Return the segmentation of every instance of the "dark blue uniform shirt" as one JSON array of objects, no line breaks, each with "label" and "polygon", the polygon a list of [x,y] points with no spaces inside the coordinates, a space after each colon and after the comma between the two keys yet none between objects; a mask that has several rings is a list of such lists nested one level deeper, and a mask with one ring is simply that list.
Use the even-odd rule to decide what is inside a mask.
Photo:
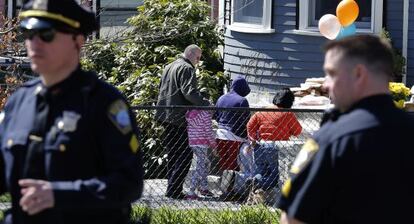
[{"label": "dark blue uniform shirt", "polygon": [[[97,78],[95,74],[89,72],[85,72],[78,68],[65,80],[49,88],[44,87],[39,80],[34,80],[25,84],[10,97],[6,105],[0,128],[0,135],[1,151],[0,164],[6,175],[1,175],[1,192],[10,191],[12,198],[12,208],[6,219],[15,223],[121,223],[125,223],[129,220],[130,203],[138,199],[142,193],[143,183],[142,153],[139,149],[137,126],[133,115],[124,98],[116,89]],[[55,207],[44,211],[35,216],[30,216],[23,212],[19,204],[21,196],[18,180],[23,178],[44,179],[52,183],[55,200]],[[45,118],[41,126],[37,120],[45,112],[38,109],[41,104],[48,108]]]},{"label": "dark blue uniform shirt", "polygon": [[396,108],[390,96],[386,95],[378,95],[361,100],[350,110],[334,121],[328,120],[314,136],[305,143],[292,166],[290,171],[291,175],[282,188],[282,196],[278,203],[278,207],[287,212],[288,216],[309,223],[412,223],[411,211],[414,195],[414,189],[412,177],[414,169],[413,170],[414,147],[413,143],[414,123],[408,114]]}]

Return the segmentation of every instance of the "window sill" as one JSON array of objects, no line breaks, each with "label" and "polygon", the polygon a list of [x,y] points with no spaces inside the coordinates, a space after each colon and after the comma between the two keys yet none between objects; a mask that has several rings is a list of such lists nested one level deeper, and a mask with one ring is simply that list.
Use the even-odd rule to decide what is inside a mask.
[{"label": "window sill", "polygon": [[273,29],[267,28],[269,29],[264,28],[260,28],[244,27],[232,25],[228,25],[230,26],[226,26],[232,31],[244,33],[259,33],[257,34],[263,33],[261,34],[270,33],[274,33],[275,31],[275,29]]},{"label": "window sill", "polygon": [[296,30],[288,30],[283,33],[294,34],[300,35],[313,36],[318,36],[322,37],[322,36],[318,30],[298,30],[294,29]]},{"label": "window sill", "polygon": [[[319,31],[320,30],[314,29],[313,29],[295,30],[297,29],[293,30],[289,30],[284,32],[284,33],[291,34],[301,35],[310,36],[318,36],[322,37],[322,36]],[[376,34],[378,33],[374,33],[372,30],[368,29],[359,29],[355,32],[357,32],[357,34]]]}]

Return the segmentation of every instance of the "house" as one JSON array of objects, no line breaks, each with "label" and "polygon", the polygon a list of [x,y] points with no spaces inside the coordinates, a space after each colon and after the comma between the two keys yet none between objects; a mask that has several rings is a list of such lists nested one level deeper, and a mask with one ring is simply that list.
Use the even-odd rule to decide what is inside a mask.
[{"label": "house", "polygon": [[[321,49],[327,39],[321,36],[318,30],[318,19],[323,15],[329,13],[334,14],[339,0],[220,0],[219,24],[224,24],[225,30],[224,67],[232,76],[241,75],[245,76],[249,82],[254,92],[271,92],[278,88],[285,87],[299,86],[307,78],[324,76],[322,69],[324,56]],[[383,27],[388,30],[394,43],[394,47],[403,53],[407,60],[407,73],[402,79],[409,86],[414,85],[414,4],[409,4],[409,0],[356,0],[360,8],[360,12],[356,24],[358,33],[380,34]],[[410,12],[413,16],[409,17]]]},{"label": "house", "polygon": [[[120,33],[120,31],[125,30],[127,26],[125,22],[127,18],[136,15],[137,11],[137,7],[143,4],[143,0],[76,0],[80,3],[90,8],[97,13],[98,20],[101,28],[97,35],[101,37],[106,37],[115,35]],[[13,18],[17,16],[19,11],[22,7],[23,3],[28,0],[0,0],[0,15],[4,15],[9,18]],[[1,26],[1,20],[0,23]]]}]

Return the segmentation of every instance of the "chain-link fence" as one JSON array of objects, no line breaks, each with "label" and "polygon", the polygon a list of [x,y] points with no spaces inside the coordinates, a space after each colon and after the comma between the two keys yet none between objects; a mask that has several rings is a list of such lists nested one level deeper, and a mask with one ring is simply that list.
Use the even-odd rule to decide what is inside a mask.
[{"label": "chain-link fence", "polygon": [[[257,109],[246,108],[182,107],[152,107],[136,107],[138,125],[141,130],[141,148],[144,152],[145,184],[143,196],[137,203],[153,208],[172,206],[182,209],[238,209],[243,205],[264,204],[273,209],[282,185],[287,176],[290,165],[303,144],[306,138],[318,129],[323,110]],[[248,141],[249,138],[256,141]]]}]

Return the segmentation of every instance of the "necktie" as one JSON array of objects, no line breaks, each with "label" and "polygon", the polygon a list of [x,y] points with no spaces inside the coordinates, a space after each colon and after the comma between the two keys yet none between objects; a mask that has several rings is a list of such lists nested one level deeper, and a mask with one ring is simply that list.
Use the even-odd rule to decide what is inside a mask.
[{"label": "necktie", "polygon": [[26,157],[25,166],[23,176],[27,178],[43,179],[45,178],[44,155],[44,139],[46,135],[46,130],[47,120],[49,112],[49,102],[50,97],[48,92],[46,88],[42,88],[37,94],[36,103],[36,113],[34,119],[33,127],[31,132],[29,136],[29,142],[28,149]]}]

